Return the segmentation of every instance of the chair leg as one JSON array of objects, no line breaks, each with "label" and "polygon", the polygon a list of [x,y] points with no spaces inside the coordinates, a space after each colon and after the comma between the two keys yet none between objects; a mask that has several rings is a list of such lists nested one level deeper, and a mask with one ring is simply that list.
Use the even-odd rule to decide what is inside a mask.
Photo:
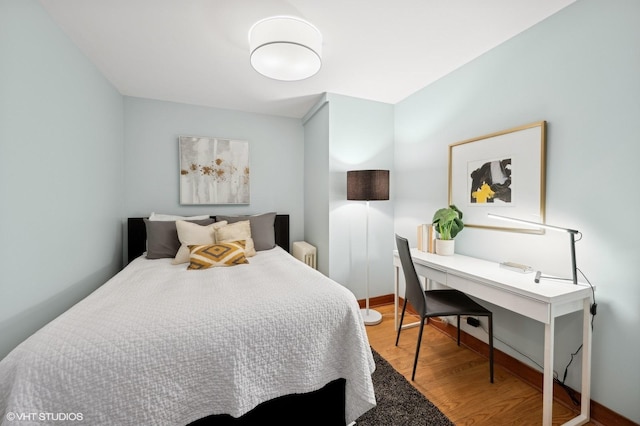
[{"label": "chair leg", "polygon": [[423,335],[424,321],[425,319],[426,318],[422,317],[420,323],[420,327],[418,339],[415,356],[413,369],[412,376],[411,380],[413,381],[415,377],[415,375],[417,364],[420,349],[422,336]]},{"label": "chair leg", "polygon": [[457,315],[457,345],[460,346],[460,315]]},{"label": "chair leg", "polygon": [[492,314],[488,314],[489,330],[489,350],[490,372],[490,382],[494,384],[494,364],[493,366],[494,358],[493,335],[493,325]]},{"label": "chair leg", "polygon": [[401,319],[399,325],[397,333],[397,337],[396,339],[395,346],[397,346],[399,341],[400,333],[402,329],[402,326],[406,308],[407,304],[407,302],[406,298],[405,298],[401,315]]}]

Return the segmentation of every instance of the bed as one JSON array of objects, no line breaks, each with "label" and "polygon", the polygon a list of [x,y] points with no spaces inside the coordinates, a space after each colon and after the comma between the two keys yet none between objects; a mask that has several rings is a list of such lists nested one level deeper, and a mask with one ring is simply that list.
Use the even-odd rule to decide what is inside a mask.
[{"label": "bed", "polygon": [[[2,425],[41,424],[44,415],[55,424],[128,425],[194,425],[304,424],[309,417],[320,424],[348,424],[376,405],[371,376],[375,366],[357,302],[351,292],[288,254],[288,215],[276,215],[274,233],[282,226],[273,248],[261,248],[243,264],[190,271],[185,264],[173,264],[170,258],[148,259],[144,218],[128,219],[128,265],[104,285],[20,344],[0,362],[0,412]],[[302,408],[308,417],[300,418],[296,412]]]}]

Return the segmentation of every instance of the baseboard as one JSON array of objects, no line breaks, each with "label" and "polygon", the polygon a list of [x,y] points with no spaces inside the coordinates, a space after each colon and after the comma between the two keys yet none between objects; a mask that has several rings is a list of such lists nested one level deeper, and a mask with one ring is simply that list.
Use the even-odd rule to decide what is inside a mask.
[{"label": "baseboard", "polygon": [[[369,298],[369,306],[372,307],[388,305],[394,303],[394,294],[390,294],[386,295]],[[358,300],[361,309],[366,307],[366,300]]]},{"label": "baseboard", "polygon": [[[543,373],[532,367],[501,351],[494,348],[494,363],[501,366],[523,381],[529,384],[542,393],[543,383]],[[639,424],[592,400],[590,404],[591,421],[597,424],[611,426],[640,426]],[[461,330],[461,344],[481,355],[488,358],[489,348],[487,343]],[[578,415],[580,411],[579,406],[575,406],[566,391],[559,385],[554,382],[554,400],[564,405]],[[429,321],[428,325],[432,326],[455,340],[457,336],[457,329],[454,325],[438,321]],[[370,298],[370,307],[394,304],[394,294]],[[582,398],[579,392],[571,389],[578,401]],[[399,308],[403,306],[403,298],[399,298]],[[416,313],[408,304],[408,312]],[[364,301],[359,301],[363,307]]]}]

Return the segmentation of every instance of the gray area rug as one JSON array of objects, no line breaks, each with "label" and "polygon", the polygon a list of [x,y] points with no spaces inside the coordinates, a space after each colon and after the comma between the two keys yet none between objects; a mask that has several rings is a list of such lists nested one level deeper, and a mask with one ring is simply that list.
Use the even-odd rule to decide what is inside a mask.
[{"label": "gray area rug", "polygon": [[372,409],[356,420],[356,426],[443,426],[450,426],[454,425],[436,406],[427,399],[383,358],[377,352],[372,350],[376,366],[376,369],[372,377],[377,402],[377,406]]}]

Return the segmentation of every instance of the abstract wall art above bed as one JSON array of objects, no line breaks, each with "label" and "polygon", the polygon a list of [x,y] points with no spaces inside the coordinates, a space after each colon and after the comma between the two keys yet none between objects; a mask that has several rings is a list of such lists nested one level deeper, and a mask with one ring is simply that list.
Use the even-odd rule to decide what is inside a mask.
[{"label": "abstract wall art above bed", "polygon": [[218,204],[250,204],[250,182],[249,149],[248,141],[209,137],[187,136],[179,136],[180,172],[180,204],[186,205],[201,204],[213,205]]}]

